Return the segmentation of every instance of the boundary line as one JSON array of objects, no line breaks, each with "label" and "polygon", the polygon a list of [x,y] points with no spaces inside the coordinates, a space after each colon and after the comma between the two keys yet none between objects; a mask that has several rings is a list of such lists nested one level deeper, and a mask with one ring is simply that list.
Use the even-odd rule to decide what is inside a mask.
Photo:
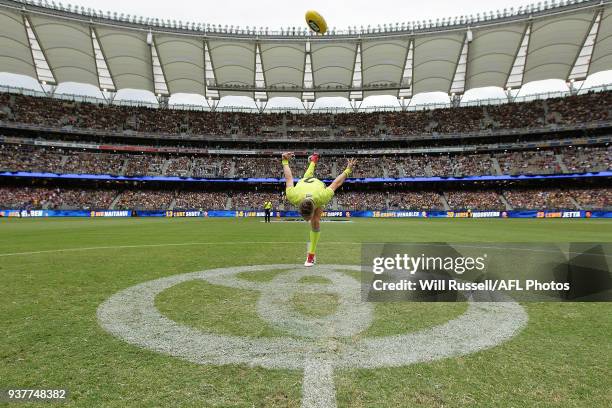
[{"label": "boundary line", "polygon": [[[89,247],[54,249],[48,250],[6,253],[0,253],[0,258],[4,257],[26,255],[33,255],[49,253],[76,252],[95,250],[126,249],[149,248],[185,246],[243,245],[255,245],[262,244],[266,245],[277,244],[304,244],[304,241],[220,241],[218,242],[201,242],[179,243],[153,244],[131,245]],[[533,252],[556,253],[558,251],[552,251],[544,249],[538,249],[494,246],[476,245],[478,246],[458,243],[453,243],[452,247],[461,248],[469,248],[482,249],[513,250],[529,252]],[[380,244],[414,245],[447,246],[443,244],[412,242],[385,242]],[[352,245],[373,244],[368,242],[332,241],[326,242],[325,245]],[[569,251],[561,251],[566,255],[581,255],[584,253]],[[612,254],[604,254],[600,256],[607,258],[612,258]],[[568,244],[562,242],[556,244]],[[508,243],[514,245],[518,243]],[[308,248],[308,242],[306,244]]]},{"label": "boundary line", "polygon": [[[182,243],[152,244],[132,245],[108,246],[70,248],[23,252],[7,253],[0,253],[0,257],[16,256],[23,255],[32,255],[50,253],[71,252],[75,252],[95,250],[120,249],[152,248],[163,247],[184,246],[231,245],[241,245],[274,244],[303,244],[305,241],[222,241],[218,242],[204,242]],[[335,242],[325,242],[325,244],[336,245],[361,245],[361,242],[345,242],[337,241]]]}]

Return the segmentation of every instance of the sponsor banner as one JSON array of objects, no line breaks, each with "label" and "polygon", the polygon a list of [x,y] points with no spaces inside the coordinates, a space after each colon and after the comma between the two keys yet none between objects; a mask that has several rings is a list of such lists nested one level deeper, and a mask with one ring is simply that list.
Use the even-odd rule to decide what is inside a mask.
[{"label": "sponsor banner", "polygon": [[446,218],[498,218],[503,217],[503,218],[507,217],[507,212],[503,211],[473,211],[470,210],[466,211],[446,211]]},{"label": "sponsor banner", "polygon": [[583,216],[581,211],[539,211],[536,215],[537,218],[582,218]]},{"label": "sponsor banner", "polygon": [[18,217],[22,218],[39,217],[43,217],[47,216],[45,210],[13,210],[15,211],[11,211],[5,216],[10,217]]},{"label": "sponsor banner", "polygon": [[520,210],[518,211],[510,211],[502,213],[503,214],[510,218],[612,218],[612,212],[606,211],[560,210],[559,211],[551,210],[538,211],[536,210]]},{"label": "sponsor banner", "polygon": [[91,217],[91,211],[87,210],[31,210],[9,209],[0,210],[0,217],[19,218],[32,218],[55,217]]},{"label": "sponsor banner", "polygon": [[[544,211],[531,210],[517,211],[421,211],[404,210],[366,210],[362,211],[324,211],[323,217],[354,218],[537,218],[545,219],[550,218],[612,218],[612,211],[552,211],[548,210]],[[190,218],[251,218],[264,217],[264,210],[175,210],[158,210],[154,211],[128,210],[33,210],[5,209],[0,211],[0,217],[19,217],[23,218],[44,217],[143,217]],[[277,218],[300,218],[300,214],[296,211],[272,211],[271,216]]]},{"label": "sponsor banner", "polygon": [[[351,216],[351,212],[349,211],[324,211],[322,215],[324,216],[322,217],[345,217],[350,218]],[[297,214],[294,216],[299,216],[299,214],[296,210],[295,212],[287,212],[289,213],[293,213]]]},{"label": "sponsor banner", "polygon": [[364,211],[353,214],[353,216],[358,217],[389,218],[427,218],[428,215],[426,211],[368,211]]},{"label": "sponsor banner", "polygon": [[428,211],[427,213],[427,217],[430,218],[445,218],[449,217],[449,212],[445,211]]},{"label": "sponsor banner", "polygon": [[236,217],[246,218],[251,217],[263,217],[265,216],[265,212],[264,210],[260,210],[258,211],[236,211]]},{"label": "sponsor banner", "polygon": [[584,211],[584,218],[612,218],[612,211]]},{"label": "sponsor banner", "polygon": [[185,210],[168,210],[164,212],[164,216],[170,218],[174,217],[183,218],[188,217],[186,218],[195,217],[208,217],[208,213],[207,211]]},{"label": "sponsor banner", "polygon": [[[102,211],[88,211],[90,217],[128,217],[132,216],[132,211],[130,210],[104,210]],[[54,215],[57,216],[63,216],[61,215]]]},{"label": "sponsor banner", "polygon": [[211,211],[208,211],[208,217],[213,218],[221,218],[236,217],[236,211],[220,210],[215,210]]},{"label": "sponsor banner", "polygon": [[133,217],[166,217],[166,211],[162,210],[135,210],[131,213]]}]

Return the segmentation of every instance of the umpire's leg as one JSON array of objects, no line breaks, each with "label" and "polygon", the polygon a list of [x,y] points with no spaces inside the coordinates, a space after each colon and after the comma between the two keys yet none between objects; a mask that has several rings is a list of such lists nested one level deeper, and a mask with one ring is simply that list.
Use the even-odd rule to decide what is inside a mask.
[{"label": "umpire's leg", "polygon": [[307,169],[303,177],[305,179],[313,177],[315,172],[316,164],[315,162],[311,161],[309,164]]}]

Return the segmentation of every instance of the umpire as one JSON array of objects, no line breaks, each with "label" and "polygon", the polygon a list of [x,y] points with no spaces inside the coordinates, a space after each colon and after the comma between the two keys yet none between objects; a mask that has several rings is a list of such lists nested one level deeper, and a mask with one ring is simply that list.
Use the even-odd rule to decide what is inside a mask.
[{"label": "umpire", "polygon": [[270,223],[271,221],[271,211],[273,207],[271,202],[270,200],[266,200],[264,204],[265,216],[265,221],[266,223]]}]

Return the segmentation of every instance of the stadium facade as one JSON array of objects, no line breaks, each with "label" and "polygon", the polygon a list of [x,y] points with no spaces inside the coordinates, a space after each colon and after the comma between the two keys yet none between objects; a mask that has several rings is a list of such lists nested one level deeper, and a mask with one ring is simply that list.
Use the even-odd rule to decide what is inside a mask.
[{"label": "stadium facade", "polygon": [[[44,216],[59,215],[115,216],[144,215],[177,216],[254,216],[265,199],[273,199],[278,216],[295,216],[283,199],[278,154],[293,149],[302,157],[314,149],[324,153],[319,177],[333,177],[346,156],[360,156],[360,170],[331,204],[332,215],[387,217],[485,216],[582,217],[609,216],[611,163],[612,92],[580,89],[588,75],[612,69],[612,1],[569,1],[448,19],[331,31],[329,35],[314,36],[300,29],[229,28],[212,25],[157,20],[52,4],[0,0],[0,71],[35,77],[44,87],[46,96],[11,88],[0,94],[0,205],[0,215]],[[513,91],[526,83],[545,79],[562,79],[570,85],[570,92],[564,96],[518,102]],[[461,95],[468,90],[492,86],[508,91],[506,103],[461,105]],[[56,84],[74,82],[97,86],[107,99],[95,101],[53,94]],[[158,96],[159,106],[121,106],[112,99],[121,88],[147,90]],[[414,109],[407,107],[414,94],[441,91],[450,95],[451,106],[440,109]],[[340,96],[350,100],[354,113],[312,113],[313,101],[324,96]],[[216,110],[218,100],[224,96],[249,96],[257,102],[259,114]],[[373,95],[391,95],[399,99],[397,112],[359,112],[361,100]],[[198,110],[169,109],[169,95],[189,93],[204,95],[209,106]],[[299,97],[305,108],[303,112],[265,112],[266,101],[277,96]]]},{"label": "stadium facade", "polygon": [[2,71],[30,76],[50,86],[67,81],[89,84],[108,92],[129,88],[151,91],[162,99],[176,93],[200,94],[212,102],[224,96],[248,96],[261,102],[277,96],[295,96],[306,103],[324,96],[340,96],[356,102],[373,95],[393,95],[405,101],[417,93],[438,91],[457,96],[471,89],[494,86],[506,89],[520,88],[524,83],[548,79],[579,81],[592,74],[612,68],[612,43],[609,38],[612,25],[610,1],[565,0],[494,12],[437,20],[330,31],[329,35],[315,36],[304,29],[288,28],[278,32],[266,28],[222,26],[145,18],[47,2],[1,0],[0,5],[0,45],[4,51],[0,58]]}]

